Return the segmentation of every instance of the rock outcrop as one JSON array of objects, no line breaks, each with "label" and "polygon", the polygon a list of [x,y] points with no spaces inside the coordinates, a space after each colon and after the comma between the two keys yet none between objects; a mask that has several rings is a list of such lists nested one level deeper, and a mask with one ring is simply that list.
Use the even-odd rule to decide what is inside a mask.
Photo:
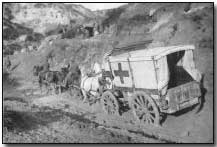
[{"label": "rock outcrop", "polygon": [[59,3],[13,3],[11,6],[12,15],[13,17],[12,22],[22,24],[25,26],[34,30],[34,32],[42,33],[42,34],[46,32],[48,30],[56,27],[59,25],[67,25],[74,22],[80,22],[93,19],[95,16],[93,12],[86,8],[80,5],[67,4]]}]

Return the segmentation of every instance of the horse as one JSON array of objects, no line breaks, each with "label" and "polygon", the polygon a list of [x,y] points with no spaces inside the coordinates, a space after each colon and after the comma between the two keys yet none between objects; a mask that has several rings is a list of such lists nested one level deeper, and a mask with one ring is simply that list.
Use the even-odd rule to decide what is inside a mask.
[{"label": "horse", "polygon": [[90,95],[91,95],[95,97],[99,97],[101,92],[100,89],[101,91],[100,79],[102,76],[102,70],[99,63],[96,62],[94,65],[93,69],[94,73],[95,74],[89,75],[91,74],[88,74],[87,68],[84,66],[80,66],[81,76],[81,82],[80,86],[83,97],[83,102],[86,102],[89,94]]},{"label": "horse", "polygon": [[78,65],[76,66],[75,64],[74,68],[69,67],[69,70],[65,78],[64,85],[63,83],[63,88],[66,88],[64,89],[69,90],[70,94],[70,95],[74,97],[75,96],[77,97],[78,96],[80,97],[82,93],[81,92],[80,87],[81,77],[81,73],[80,69]]},{"label": "horse", "polygon": [[67,69],[68,70],[66,75],[65,82],[65,86],[66,88],[70,88],[70,86],[76,85],[74,86],[79,86],[78,83],[80,83],[81,72],[79,67],[78,65],[74,65],[73,67],[68,66]]},{"label": "horse", "polygon": [[[47,90],[49,85],[51,88],[52,86],[53,90],[59,89],[59,93],[61,93],[61,85],[65,77],[68,70],[66,68],[62,68],[62,70],[60,71],[44,71],[44,67],[42,66],[37,65],[33,67],[33,74],[34,76],[38,76],[39,88],[40,86],[41,94],[42,92],[42,86],[45,85]],[[49,92],[48,90],[47,93]]]},{"label": "horse", "polygon": [[[77,71],[79,75],[77,76],[76,77],[73,73],[70,77],[66,78],[66,77],[69,72],[69,67],[65,67],[61,68],[61,71],[44,71],[44,68],[45,67],[36,65],[36,66],[33,67],[33,75],[38,77],[39,86],[42,94],[42,86],[45,85],[47,90],[49,85],[52,88],[55,94],[57,89],[58,89],[58,93],[61,94],[62,92],[62,88],[69,89],[71,85],[75,85],[75,84],[79,86],[81,84],[77,84],[80,82],[80,69]],[[66,80],[66,85],[63,85],[64,80]],[[79,81],[79,82],[76,83],[75,81]],[[48,90],[47,93],[49,92]]]},{"label": "horse", "polygon": [[[64,85],[63,84],[64,81],[66,76],[67,75],[69,71],[68,67],[63,67],[65,68],[61,68],[61,71],[48,71],[45,76],[45,78],[46,82],[50,84],[53,88],[54,93],[56,93],[56,90],[58,90],[58,93],[61,94],[62,92],[62,88],[68,89],[69,88],[67,83],[67,85],[66,86]],[[68,81],[67,81],[68,84],[69,83]]]},{"label": "horse", "polygon": [[47,78],[49,82],[54,84],[54,89],[56,90],[57,88],[59,92],[57,93],[61,94],[62,93],[62,89],[63,87],[65,88],[69,88],[67,87],[62,86],[64,85],[62,85],[67,74],[69,72],[67,67],[65,68],[61,68],[61,71],[52,71],[52,73],[53,75],[49,77],[47,77]]},{"label": "horse", "polygon": [[[48,89],[49,83],[46,81],[47,75],[49,71],[45,71],[43,70],[43,66],[35,65],[33,68],[33,74],[34,76],[38,76],[38,81],[41,93],[42,93],[42,86],[45,85],[46,87],[46,89]],[[48,94],[48,91],[47,92]]]},{"label": "horse", "polygon": [[33,67],[33,74],[34,76],[38,76],[40,71],[44,70],[43,69],[43,66],[36,65],[34,66]]}]

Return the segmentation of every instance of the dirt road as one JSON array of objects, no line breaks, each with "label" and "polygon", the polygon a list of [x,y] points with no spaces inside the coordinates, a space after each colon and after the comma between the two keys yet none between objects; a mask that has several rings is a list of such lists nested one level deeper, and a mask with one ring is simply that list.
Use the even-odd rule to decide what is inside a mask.
[{"label": "dirt road", "polygon": [[168,115],[166,119],[163,121],[162,126],[156,127],[150,126],[146,126],[142,124],[137,124],[132,114],[131,110],[127,110],[120,116],[113,116],[107,115],[102,111],[100,103],[98,102],[90,106],[86,103],[84,103],[77,97],[72,97],[66,92],[60,95],[52,95],[46,96],[39,93],[37,83],[33,83],[34,79],[26,78],[24,74],[14,71],[10,76],[10,78],[4,78],[3,84],[4,110],[4,128],[3,139],[4,143],[12,143],[16,142],[23,143],[75,143],[181,143],[185,142],[209,143],[213,142],[213,81],[211,80],[213,75],[211,71],[205,75],[205,86],[206,90],[203,107],[201,109],[197,114],[198,107],[194,107],[174,115]]},{"label": "dirt road", "polygon": [[30,99],[23,97],[15,97],[9,96],[5,97],[4,106],[5,111],[4,114],[4,143],[71,143],[138,143],[171,142],[166,140],[165,140],[151,136],[142,133],[130,131],[116,127],[109,126],[104,123],[101,124],[96,121],[96,115],[78,106],[74,100],[74,102],[70,99],[67,98],[67,94],[64,94],[60,96],[50,96],[38,98]]}]

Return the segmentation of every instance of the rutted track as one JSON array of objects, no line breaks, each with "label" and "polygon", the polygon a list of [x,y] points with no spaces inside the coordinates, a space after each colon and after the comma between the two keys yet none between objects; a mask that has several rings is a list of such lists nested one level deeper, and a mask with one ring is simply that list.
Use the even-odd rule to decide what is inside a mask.
[{"label": "rutted track", "polygon": [[[51,126],[49,125],[47,132],[51,132],[53,130],[59,134],[57,138],[61,136],[65,136],[65,139],[61,140],[57,140],[57,142],[65,141],[66,142],[103,142],[126,143],[172,143],[191,142],[196,139],[191,136],[186,135],[180,136],[181,131],[186,131],[175,127],[179,125],[171,126],[156,127],[147,126],[140,124],[136,124],[130,111],[124,112],[122,116],[109,116],[102,112],[101,105],[97,103],[90,106],[86,103],[85,104],[79,99],[71,96],[66,92],[62,94],[58,95],[47,95],[41,94],[37,86],[30,83],[23,82],[24,85],[18,89],[19,93],[23,93],[23,97],[28,103],[28,105],[32,108],[28,109],[22,109],[29,113],[33,112],[34,114],[34,109],[38,110],[40,115],[47,112],[47,111],[52,110],[52,113],[60,113],[60,116],[65,116],[69,119],[66,123],[60,119],[58,122],[51,122]],[[18,107],[21,105],[14,102],[16,98],[13,100],[7,97],[5,100],[6,103],[12,103]],[[174,125],[175,123],[179,123],[176,119],[181,119],[177,118],[172,120],[170,124]],[[53,120],[49,115],[43,119]],[[38,141],[40,142],[50,142],[50,139],[44,141]],[[63,127],[64,125],[68,125],[69,128],[67,129]],[[44,134],[44,138],[47,135],[42,131]],[[18,96],[16,91],[14,95]],[[38,132],[36,130],[36,137]],[[73,141],[75,137],[77,140]],[[191,117],[195,115],[189,115]],[[33,137],[34,135],[28,135]],[[88,136],[94,136],[89,138]],[[101,138],[98,136],[104,136]],[[186,123],[180,123],[182,124],[187,124]],[[22,99],[22,94],[20,96]],[[54,125],[54,129],[52,125]],[[105,138],[109,138],[108,140]]]},{"label": "rutted track", "polygon": [[[61,111],[62,114],[66,116],[69,116],[72,120],[89,125],[94,126],[97,128],[103,128],[106,130],[118,133],[122,133],[120,134],[125,135],[132,137],[133,138],[139,138],[140,142],[147,142],[144,140],[153,140],[153,142],[173,143],[178,143],[181,141],[175,141],[171,139],[165,138],[159,135],[155,134],[151,132],[145,132],[145,128],[143,131],[140,131],[132,129],[125,129],[118,126],[113,125],[109,125],[101,123],[98,122],[102,122],[101,121],[99,117],[97,119],[97,114],[92,113],[91,114],[89,110],[87,110],[91,108],[89,107],[95,107],[93,106],[87,106],[87,104],[80,104],[80,105],[73,102],[73,99],[72,101],[67,103],[67,108],[71,107],[72,108],[75,110],[71,110],[63,111],[65,105],[60,106],[61,108],[57,111]],[[95,117],[95,120],[90,117],[91,115]],[[72,112],[76,110],[77,114]],[[79,102],[77,103],[81,103],[83,102]],[[44,98],[39,98],[42,99]],[[64,103],[63,100],[62,102]],[[52,97],[51,95],[50,97]],[[84,108],[88,108],[86,109]],[[121,123],[123,123],[122,121]],[[89,117],[91,118],[88,118]]]}]

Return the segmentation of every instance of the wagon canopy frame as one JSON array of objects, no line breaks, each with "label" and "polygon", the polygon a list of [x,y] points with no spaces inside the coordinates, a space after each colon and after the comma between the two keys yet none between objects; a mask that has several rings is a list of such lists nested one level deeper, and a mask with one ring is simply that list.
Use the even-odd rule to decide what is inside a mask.
[{"label": "wagon canopy frame", "polygon": [[[144,50],[139,50],[131,51],[119,54],[120,55],[113,55],[111,54],[108,56],[110,61],[117,61],[122,60],[128,58],[132,59],[130,60],[132,61],[137,60],[135,61],[142,60],[156,60],[160,59],[160,58],[165,56],[179,51],[194,50],[195,48],[195,46],[193,45],[181,45],[177,46],[161,47],[142,49]],[[112,53],[116,52],[117,51],[113,50]]]}]

